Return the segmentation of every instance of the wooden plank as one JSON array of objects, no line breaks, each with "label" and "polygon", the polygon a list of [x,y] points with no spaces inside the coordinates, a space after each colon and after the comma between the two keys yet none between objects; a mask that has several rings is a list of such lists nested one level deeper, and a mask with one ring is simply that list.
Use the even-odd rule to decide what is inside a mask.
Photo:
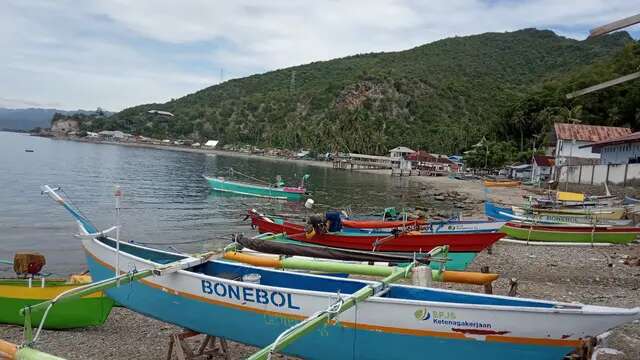
[{"label": "wooden plank", "polygon": [[613,22],[590,30],[590,34],[588,38],[592,38],[606,34],[633,25],[640,23],[640,14],[632,16],[619,20]]},{"label": "wooden plank", "polygon": [[611,80],[583,89],[567,94],[565,98],[570,99],[580,96],[593,92],[607,88],[627,81],[635,79],[640,77],[640,72],[630,74]]}]

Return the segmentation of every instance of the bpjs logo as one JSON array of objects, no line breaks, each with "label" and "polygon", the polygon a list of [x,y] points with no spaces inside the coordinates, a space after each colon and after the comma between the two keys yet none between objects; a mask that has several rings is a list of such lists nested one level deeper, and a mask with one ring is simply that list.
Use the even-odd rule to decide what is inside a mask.
[{"label": "bpjs logo", "polygon": [[455,320],[456,316],[454,312],[446,311],[430,311],[426,308],[415,310],[414,315],[416,319],[425,321],[433,318],[433,320]]}]

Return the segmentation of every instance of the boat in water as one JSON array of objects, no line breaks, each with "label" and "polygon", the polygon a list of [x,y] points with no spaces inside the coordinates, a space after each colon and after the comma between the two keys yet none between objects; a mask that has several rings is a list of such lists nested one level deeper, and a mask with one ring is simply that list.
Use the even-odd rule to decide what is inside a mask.
[{"label": "boat in water", "polygon": [[541,224],[535,224],[516,222],[508,222],[501,230],[511,238],[528,241],[560,242],[575,243],[601,243],[626,244],[636,239],[640,233],[640,227],[622,227],[598,225],[592,226]]},{"label": "boat in water", "polygon": [[[210,177],[204,176],[210,187],[215,191],[231,193],[248,196],[277,199],[282,200],[297,201],[302,200],[307,193],[305,186],[305,182],[310,176],[305,174],[298,186],[287,186],[278,178],[275,183],[271,183],[252,178],[254,183],[231,180],[221,177]],[[242,174],[234,170],[233,174]]]},{"label": "boat in water", "polygon": [[[124,269],[137,269],[126,278],[148,276],[125,286],[107,288],[108,295],[124,306],[147,316],[198,332],[264,348],[250,359],[266,359],[271,350],[307,359],[407,359],[428,353],[429,357],[489,359],[559,359],[583,345],[589,336],[594,336],[640,317],[640,308],[629,309],[480,294],[450,290],[391,284],[386,281],[341,278],[269,269],[223,260],[213,260],[206,256],[195,256],[159,250],[131,243],[119,242],[102,234],[83,216],[56,194],[56,198],[75,218],[85,235],[81,241],[93,279],[105,281],[113,278],[117,260]],[[294,324],[299,324],[309,329],[302,334]]]}]

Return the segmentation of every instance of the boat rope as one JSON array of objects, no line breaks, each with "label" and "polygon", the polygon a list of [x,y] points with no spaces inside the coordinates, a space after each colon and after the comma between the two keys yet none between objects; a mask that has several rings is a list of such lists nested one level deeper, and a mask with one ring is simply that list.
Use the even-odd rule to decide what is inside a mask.
[{"label": "boat rope", "polygon": [[237,174],[244,177],[252,180],[257,182],[265,184],[269,186],[272,186],[277,185],[269,182],[261,179],[256,178],[247,174],[245,174],[231,167],[227,168],[230,175],[234,175]]}]

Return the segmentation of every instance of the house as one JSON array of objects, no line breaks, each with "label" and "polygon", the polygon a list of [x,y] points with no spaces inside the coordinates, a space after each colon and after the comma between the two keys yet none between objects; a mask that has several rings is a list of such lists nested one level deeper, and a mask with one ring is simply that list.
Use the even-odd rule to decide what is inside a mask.
[{"label": "house", "polygon": [[404,158],[411,163],[411,169],[426,170],[435,173],[447,173],[452,171],[456,172],[459,170],[458,165],[454,163],[445,155],[426,153],[428,152],[420,150],[409,154]]},{"label": "house", "polygon": [[631,130],[627,128],[589,125],[562,123],[555,123],[553,132],[551,138],[555,145],[554,154],[556,166],[590,164],[597,164],[600,158],[600,154],[591,152],[591,144],[601,142],[631,134]]},{"label": "house", "polygon": [[640,132],[635,132],[627,135],[602,141],[591,144],[590,150],[594,153],[600,154],[600,164],[627,164],[640,163]]},{"label": "house", "polygon": [[105,130],[99,132],[98,135],[106,140],[115,141],[123,141],[133,136],[133,135],[119,131],[111,131]]},{"label": "house", "polygon": [[409,148],[401,146],[400,146],[390,150],[390,157],[393,158],[404,158],[408,155],[414,153],[415,153],[415,151]]},{"label": "house", "polygon": [[153,114],[165,116],[174,117],[174,114],[171,113],[166,111],[156,110],[149,110],[148,113]]},{"label": "house", "polygon": [[530,164],[523,164],[519,165],[513,165],[508,167],[508,177],[509,177],[513,179],[521,179],[528,180],[531,178],[532,170],[532,165]]},{"label": "house", "polygon": [[203,145],[207,147],[215,148],[219,142],[220,141],[214,140],[209,140]]},{"label": "house", "polygon": [[550,178],[551,174],[553,168],[555,163],[555,159],[553,157],[544,155],[534,155],[532,165],[532,172],[531,179],[534,181],[546,181]]}]

